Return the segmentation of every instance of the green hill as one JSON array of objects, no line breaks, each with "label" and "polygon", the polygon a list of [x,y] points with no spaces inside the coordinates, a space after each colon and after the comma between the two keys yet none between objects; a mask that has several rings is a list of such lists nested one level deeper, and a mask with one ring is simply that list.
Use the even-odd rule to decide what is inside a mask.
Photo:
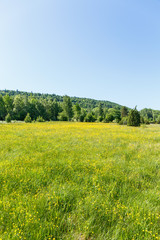
[{"label": "green hill", "polygon": [[[101,103],[103,108],[115,108],[120,109],[122,106],[116,103],[108,101],[102,100],[97,100],[88,98],[70,97],[73,104],[79,103],[80,107],[87,109],[92,109],[98,107],[99,103]],[[32,96],[38,99],[50,99],[54,100],[55,98],[58,102],[62,102],[63,100],[63,96],[58,95],[54,94],[46,94],[36,93],[20,91],[8,90],[0,90],[0,94],[3,96],[7,94],[14,97],[14,96],[19,95],[28,96]]]}]

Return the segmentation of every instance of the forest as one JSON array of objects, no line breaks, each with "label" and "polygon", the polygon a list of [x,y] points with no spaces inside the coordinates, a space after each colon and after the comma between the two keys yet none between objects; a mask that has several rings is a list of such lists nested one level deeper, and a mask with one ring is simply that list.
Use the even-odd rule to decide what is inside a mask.
[{"label": "forest", "polygon": [[[133,110],[125,106],[122,106],[113,102],[96,100],[87,98],[82,98],[65,96],[61,96],[53,94],[46,94],[22,92],[20,91],[0,90],[0,120],[10,122],[11,120],[28,122],[35,121],[43,122],[44,121],[68,121],[91,122],[115,122],[123,125],[127,124],[129,114],[134,114]],[[160,123],[160,111],[158,110],[149,109],[145,108],[139,112],[136,110],[139,114],[138,118],[140,123],[150,124],[151,123]]]}]

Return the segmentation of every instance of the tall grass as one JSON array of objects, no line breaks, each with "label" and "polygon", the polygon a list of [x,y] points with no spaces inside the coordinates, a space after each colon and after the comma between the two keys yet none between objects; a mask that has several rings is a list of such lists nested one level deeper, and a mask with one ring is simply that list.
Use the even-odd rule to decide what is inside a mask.
[{"label": "tall grass", "polygon": [[135,128],[111,124],[91,123],[70,123],[56,122],[54,123],[35,123],[29,124],[19,123],[0,125],[0,239],[6,240],[15,239],[52,240],[64,239],[68,240],[103,239],[123,240],[144,239],[160,239],[160,129],[159,125]]}]

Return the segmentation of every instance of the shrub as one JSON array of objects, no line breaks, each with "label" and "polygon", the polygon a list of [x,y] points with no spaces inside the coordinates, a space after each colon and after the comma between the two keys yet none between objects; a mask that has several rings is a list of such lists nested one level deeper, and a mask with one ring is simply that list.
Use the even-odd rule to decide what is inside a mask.
[{"label": "shrub", "polygon": [[85,122],[95,122],[96,119],[95,118],[93,114],[91,113],[87,113],[86,117],[84,119]]},{"label": "shrub", "polygon": [[158,116],[157,123],[158,124],[160,124],[160,116]]},{"label": "shrub", "polygon": [[104,121],[106,123],[112,122],[114,120],[114,116],[110,113],[107,113]]},{"label": "shrub", "polygon": [[101,116],[98,117],[98,122],[102,122],[103,121],[103,117]]},{"label": "shrub", "polygon": [[8,123],[12,122],[11,121],[11,117],[9,113],[8,113],[5,118],[5,121]]},{"label": "shrub", "polygon": [[38,122],[44,122],[45,121],[42,116],[38,116],[36,120]]},{"label": "shrub", "polygon": [[119,125],[127,125],[127,117],[124,117],[120,120]]},{"label": "shrub", "polygon": [[140,126],[140,115],[137,109],[136,108],[131,110],[130,110],[127,121],[127,125],[130,126]]},{"label": "shrub", "polygon": [[150,124],[149,120],[146,118],[144,120],[144,124]]},{"label": "shrub", "polygon": [[26,123],[31,123],[32,121],[29,113],[28,112],[24,120]]},{"label": "shrub", "polygon": [[60,113],[59,112],[58,120],[61,121],[67,121],[68,119],[64,111]]}]

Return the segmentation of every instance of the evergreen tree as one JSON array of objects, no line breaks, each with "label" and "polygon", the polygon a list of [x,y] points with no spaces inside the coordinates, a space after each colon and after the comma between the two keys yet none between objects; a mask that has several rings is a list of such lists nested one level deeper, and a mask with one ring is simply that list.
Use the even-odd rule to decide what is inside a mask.
[{"label": "evergreen tree", "polygon": [[0,120],[4,120],[5,118],[6,112],[5,105],[2,95],[0,95]]},{"label": "evergreen tree", "polygon": [[140,115],[137,109],[136,108],[131,110],[130,110],[127,121],[127,125],[130,126],[140,126]]},{"label": "evergreen tree", "polygon": [[127,117],[128,115],[128,108],[124,106],[121,108],[121,118]]},{"label": "evergreen tree", "polygon": [[102,106],[101,102],[100,104],[99,102],[98,111],[98,120],[101,122],[103,120],[104,112]]},{"label": "evergreen tree", "polygon": [[75,106],[74,104],[74,118],[77,120],[75,121],[80,121],[81,109],[81,108],[77,102]]},{"label": "evergreen tree", "polygon": [[73,113],[72,104],[71,100],[69,96],[64,96],[63,99],[63,109],[64,113],[69,121],[70,121],[73,116]]},{"label": "evergreen tree", "polygon": [[24,120],[26,123],[31,123],[32,121],[29,113],[28,112]]}]

